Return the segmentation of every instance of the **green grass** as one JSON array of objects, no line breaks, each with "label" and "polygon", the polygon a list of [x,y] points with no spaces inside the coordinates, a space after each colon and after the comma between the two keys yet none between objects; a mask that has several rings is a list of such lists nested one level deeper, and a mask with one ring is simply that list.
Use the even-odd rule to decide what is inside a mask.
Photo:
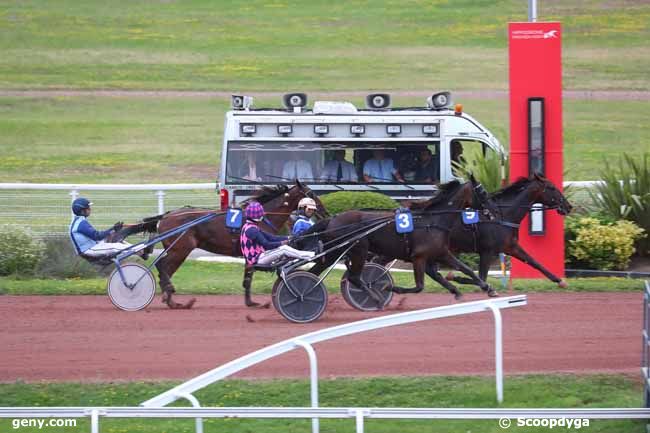
[{"label": "green grass", "polygon": [[[507,88],[507,22],[527,20],[527,4],[517,0],[483,1],[393,1],[310,2],[276,1],[218,2],[203,0],[176,2],[88,1],[81,4],[73,0],[49,2],[15,1],[4,2],[0,14],[3,31],[0,40],[0,88],[79,88],[247,90],[273,90],[293,88],[319,90],[460,88],[464,89]],[[563,22],[565,77],[566,88],[597,89],[647,89],[650,58],[648,51],[650,4],[619,1],[572,1],[540,5],[540,20]]]},{"label": "green grass", "polygon": [[[223,121],[229,103],[222,99],[108,98],[62,97],[58,98],[0,98],[0,182],[117,183],[213,182],[217,176],[221,154]],[[612,107],[603,102],[564,100],[565,166],[568,180],[590,180],[595,179],[604,159],[624,151],[636,156],[650,150],[650,125],[645,121],[650,110],[650,101],[628,101]],[[507,100],[486,100],[469,99],[461,101],[467,111],[486,125],[507,148],[509,140]],[[398,98],[394,105],[424,104],[423,100],[411,98]],[[281,105],[279,100],[262,100],[260,104]],[[355,97],[352,101],[362,105],[361,98]]]},{"label": "green grass", "polygon": [[[436,407],[457,408],[464,407],[489,408],[496,407],[493,377],[422,377],[408,378],[335,379],[321,381],[319,385],[319,398],[321,407]],[[505,402],[501,407],[534,408],[538,407],[561,408],[642,407],[642,387],[640,382],[623,376],[603,375],[586,376],[556,375],[533,376],[506,377],[504,390]],[[127,384],[25,383],[0,384],[0,406],[134,406],[172,387],[177,383],[136,382]],[[262,406],[309,407],[309,383],[305,380],[286,380],[258,381],[226,380],[194,393],[203,406],[229,407]],[[470,431],[501,432],[496,420],[471,421],[467,420],[369,420],[366,424],[366,432],[466,432]],[[238,432],[281,432],[310,431],[310,420],[263,420],[205,419],[205,433],[221,431]],[[101,431],[109,433],[134,432],[194,432],[194,420],[124,419],[103,419],[100,423]],[[642,431],[645,421],[620,420],[612,421],[592,420],[586,430],[592,432],[621,432]],[[354,431],[354,420],[325,420],[321,421],[321,432]],[[79,420],[76,428],[65,428],[66,432],[90,431],[87,420]],[[11,420],[1,419],[0,431],[11,431]],[[548,431],[512,427],[511,432]],[[55,432],[44,428],[43,432]]]},{"label": "green grass", "polygon": [[[207,295],[230,294],[242,294],[243,264],[211,263],[188,260],[174,276],[173,281],[180,294],[203,294]],[[61,280],[6,277],[0,277],[0,293],[15,295],[102,295],[106,293],[106,278]],[[615,278],[572,278],[567,280],[570,288],[562,291],[553,283],[547,280],[514,280],[513,285],[514,292],[556,292],[560,291],[589,292],[631,292],[644,290],[642,280]],[[270,294],[274,282],[276,278],[275,274],[259,272],[254,276],[253,291],[259,294]],[[342,271],[334,270],[325,281],[326,286],[331,293],[338,293]],[[392,275],[398,285],[411,287],[415,284],[411,272],[393,272]],[[427,278],[425,292],[436,293],[448,293],[445,289]],[[460,285],[461,290],[465,293],[480,292],[476,286]],[[500,279],[489,278],[489,282],[498,290],[502,290]]]}]

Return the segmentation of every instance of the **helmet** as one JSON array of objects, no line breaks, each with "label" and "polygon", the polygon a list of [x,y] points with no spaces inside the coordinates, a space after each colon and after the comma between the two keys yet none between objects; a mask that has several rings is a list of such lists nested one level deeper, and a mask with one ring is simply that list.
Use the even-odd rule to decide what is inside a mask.
[{"label": "helmet", "polygon": [[247,218],[256,221],[261,221],[265,214],[264,208],[260,203],[253,201],[246,207],[245,212]]},{"label": "helmet", "polygon": [[72,210],[74,214],[80,216],[82,215],[82,211],[86,209],[89,209],[92,204],[88,199],[84,198],[78,198],[73,201],[72,206]]},{"label": "helmet", "polygon": [[300,200],[298,205],[298,209],[306,208],[308,209],[317,210],[317,206],[315,201],[312,199],[307,197]]}]

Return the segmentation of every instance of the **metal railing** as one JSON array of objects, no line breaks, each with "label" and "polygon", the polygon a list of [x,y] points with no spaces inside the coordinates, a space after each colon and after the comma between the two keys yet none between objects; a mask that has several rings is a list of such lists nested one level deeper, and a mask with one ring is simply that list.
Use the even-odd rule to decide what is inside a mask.
[{"label": "metal railing", "polygon": [[[218,184],[214,183],[182,184],[43,184],[17,183],[0,183],[0,225],[12,225],[28,228],[39,237],[58,235],[66,235],[70,221],[70,202],[80,195],[87,195],[94,203],[93,224],[100,229],[111,226],[117,221],[133,222],[149,216],[187,205],[202,207],[219,207]],[[590,202],[586,191],[599,182],[592,181],[581,182],[571,181],[563,184],[571,187],[571,202],[584,203]]]},{"label": "metal railing", "polygon": [[[311,408],[318,408],[318,380],[317,357],[312,345],[316,343],[340,337],[383,328],[422,321],[488,311],[492,312],[495,323],[495,374],[497,400],[500,404],[503,400],[503,381],[502,330],[501,309],[523,306],[527,304],[526,294],[504,298],[463,303],[396,314],[349,323],[298,336],[272,345],[232,361],[194,378],[142,403],[146,407],[158,407],[165,406],[179,399],[188,399],[195,407],[199,407],[199,403],[192,393],[251,366],[298,348],[306,349],[310,364]],[[319,429],[318,418],[313,418],[312,423],[312,432],[317,433]],[[202,420],[196,419],[196,433],[202,433]]]},{"label": "metal railing", "polygon": [[530,419],[650,419],[650,408],[606,408],[584,409],[528,408],[481,409],[465,408],[456,409],[442,408],[365,408],[361,407],[339,408],[323,408],[285,407],[263,408],[250,407],[196,408],[152,408],[130,407],[18,407],[14,408],[0,408],[0,418],[90,418],[91,433],[100,433],[100,418],[198,418],[287,419],[355,419],[355,432],[363,433],[366,419],[425,419],[434,420],[451,419],[494,420],[523,418]]}]

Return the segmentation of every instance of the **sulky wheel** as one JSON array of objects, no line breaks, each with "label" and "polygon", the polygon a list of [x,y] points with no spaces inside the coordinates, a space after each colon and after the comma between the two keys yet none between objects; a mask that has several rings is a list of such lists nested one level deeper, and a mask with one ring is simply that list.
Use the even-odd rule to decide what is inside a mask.
[{"label": "sulky wheel", "polygon": [[126,285],[122,279],[117,268],[112,272],[108,279],[107,292],[111,301],[117,308],[127,311],[135,311],[143,309],[149,305],[154,298],[156,287],[154,276],[147,267],[136,263],[127,263],[120,266]]},{"label": "sulky wheel", "polygon": [[284,317],[288,320],[295,323],[308,323],[316,320],[324,313],[328,300],[328,296],[326,288],[322,282],[318,284],[319,277],[304,271],[296,271],[286,275],[286,282],[279,277],[273,288],[272,295],[273,304],[276,310]]},{"label": "sulky wheel", "polygon": [[392,289],[394,285],[392,277],[385,267],[375,263],[365,263],[361,276],[361,280],[365,283],[369,285],[384,297],[384,302],[380,304],[363,289],[355,286],[347,278],[349,271],[346,271],[341,280],[341,291],[344,298],[347,303],[354,308],[363,311],[378,311],[383,309],[391,302],[393,295]]}]

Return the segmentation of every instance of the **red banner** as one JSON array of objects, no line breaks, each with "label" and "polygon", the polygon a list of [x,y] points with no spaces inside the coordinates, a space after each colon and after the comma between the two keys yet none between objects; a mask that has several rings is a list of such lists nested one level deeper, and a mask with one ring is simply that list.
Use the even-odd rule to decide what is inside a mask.
[{"label": "red banner", "polygon": [[[522,176],[529,176],[529,145],[528,102],[530,98],[542,98],[544,102],[544,175],[561,189],[563,178],[562,104],[561,63],[561,25],[557,22],[535,23],[531,22],[509,23],[509,74],[510,96],[510,176],[511,182]],[[550,271],[560,277],[564,277],[564,229],[562,217],[554,211],[544,211],[544,235],[529,235],[529,217],[523,219],[520,230],[520,243],[527,252],[546,267]],[[541,278],[542,274],[517,260],[513,260],[512,276],[522,278]]]}]

